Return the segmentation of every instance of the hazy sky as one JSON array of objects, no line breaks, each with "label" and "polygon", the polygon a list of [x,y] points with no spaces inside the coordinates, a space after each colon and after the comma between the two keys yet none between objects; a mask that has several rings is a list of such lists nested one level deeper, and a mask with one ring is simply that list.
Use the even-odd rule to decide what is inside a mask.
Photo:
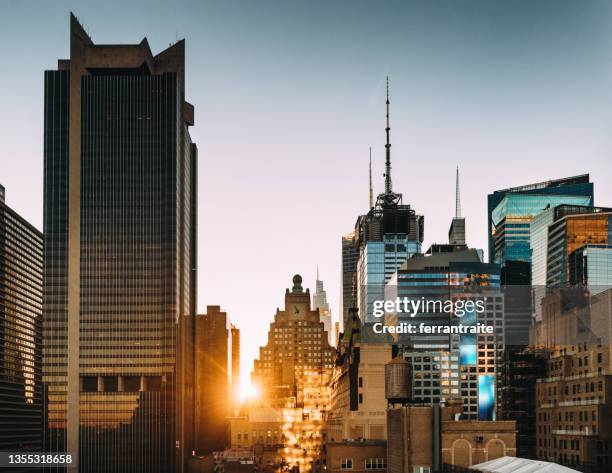
[{"label": "hazy sky", "polygon": [[305,286],[313,288],[317,263],[336,318],[339,312],[341,235],[352,230],[357,216],[368,209],[368,147],[373,146],[375,192],[381,192],[384,149],[384,76],[391,76],[391,129],[394,189],[425,218],[425,246],[445,239],[454,208],[454,168],[460,165],[463,214],[467,219],[467,238],[471,246],[486,248],[486,194],[494,189],[589,172],[595,184],[596,205],[612,205],[610,157],[612,149],[612,4],[606,1],[354,1],[141,1],[70,1],[0,0],[0,50],[3,65],[0,79],[0,181],[7,189],[7,203],[42,229],[43,135],[43,70],[55,68],[57,59],[69,56],[69,11],[74,11],[97,43],[137,43],[146,35],[155,54],[183,36],[187,42],[187,99],[196,106],[196,123],[191,132],[199,147],[199,308],[219,303],[243,331],[243,372],[249,372],[258,346],[265,343],[268,326],[295,272],[303,275]]}]

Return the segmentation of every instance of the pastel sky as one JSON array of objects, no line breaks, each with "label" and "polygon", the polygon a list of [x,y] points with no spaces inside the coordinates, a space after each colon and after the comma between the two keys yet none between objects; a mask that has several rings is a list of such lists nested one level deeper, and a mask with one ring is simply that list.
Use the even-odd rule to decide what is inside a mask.
[{"label": "pastel sky", "polygon": [[183,36],[187,42],[187,98],[196,108],[196,124],[191,134],[199,146],[199,308],[220,303],[243,332],[243,375],[249,373],[258,346],[265,343],[268,326],[294,273],[301,273],[306,286],[313,288],[317,263],[336,317],[339,311],[341,235],[352,230],[357,216],[368,209],[368,147],[373,146],[375,192],[381,192],[384,149],[384,77],[391,77],[391,129],[394,189],[425,218],[426,244],[444,240],[454,208],[454,168],[460,165],[463,213],[467,220],[467,238],[472,246],[486,248],[486,194],[495,189],[589,172],[595,184],[596,205],[612,205],[612,4],[606,1],[562,0],[330,1],[80,1],[0,0],[0,51],[3,66],[0,81],[0,181],[7,189],[7,203],[42,229],[43,125],[43,70],[55,68],[57,59],[68,57],[69,12],[73,10],[98,43],[137,43],[146,35],[155,54]]}]

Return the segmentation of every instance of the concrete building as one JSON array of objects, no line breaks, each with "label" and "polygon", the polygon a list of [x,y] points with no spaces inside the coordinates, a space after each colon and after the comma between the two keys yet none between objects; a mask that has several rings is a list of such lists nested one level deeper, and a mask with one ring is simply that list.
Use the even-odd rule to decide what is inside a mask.
[{"label": "concrete building", "polygon": [[42,346],[43,236],[39,231],[5,203],[4,187],[0,185],[0,451],[32,453],[43,451],[44,444],[41,426],[43,421],[44,401],[41,360]]},{"label": "concrete building", "polygon": [[70,59],[59,59],[57,70],[45,71],[44,90],[44,271],[43,380],[48,393],[46,451],[78,453],[79,472],[184,472],[194,449],[194,353],[196,293],[197,197],[196,147],[188,130],[194,123],[194,107],[185,100],[185,40],[179,41],[154,56],[145,38],[137,44],[95,44],[75,17],[70,18]]},{"label": "concrete building", "polygon": [[287,290],[285,296],[285,310],[278,309],[269,330],[267,344],[260,348],[259,358],[254,361],[254,369],[251,376],[252,382],[261,389],[262,395],[271,405],[279,407],[298,407],[314,411],[325,412],[329,407],[329,383],[332,374],[334,350],[329,344],[327,334],[316,310],[312,310],[309,289],[303,290],[301,276],[297,275],[293,279],[293,287],[291,291]]},{"label": "concrete building", "polygon": [[491,421],[457,420],[463,410],[460,402],[451,401],[447,405],[425,406],[412,406],[392,407],[387,412],[387,473],[424,473],[440,471],[442,464],[466,467],[505,456],[515,456],[516,452],[515,437],[516,425],[514,421]]},{"label": "concrete building", "polygon": [[382,440],[361,440],[331,441],[327,443],[327,471],[334,473],[344,473],[348,470],[354,473],[368,473],[373,472],[382,473],[386,473],[387,454],[386,441]]},{"label": "concrete building", "polygon": [[260,348],[259,358],[255,360],[251,380],[260,390],[260,398],[252,401],[248,408],[231,417],[231,432],[232,448],[251,448],[263,451],[268,450],[268,456],[277,459],[280,464],[298,468],[302,471],[320,471],[324,464],[325,421],[330,404],[330,385],[335,349],[328,343],[328,337],[318,311],[312,308],[309,289],[303,290],[301,276],[294,275],[292,290],[286,289],[284,310],[277,309],[274,320],[270,325],[267,344]]},{"label": "concrete building", "polygon": [[359,335],[361,324],[358,317],[353,316],[352,323],[348,325],[343,334],[344,342],[339,344],[339,352],[337,356],[331,386],[331,406],[327,419],[327,437],[330,442],[341,442],[345,440],[374,439],[386,439],[386,409],[387,405],[384,388],[384,367],[392,358],[392,348],[390,344],[382,343],[361,343]]},{"label": "concrete building", "polygon": [[197,454],[204,455],[216,451],[221,451],[230,446],[228,417],[238,404],[237,391],[239,384],[239,367],[240,359],[239,346],[233,338],[239,336],[239,330],[231,324],[229,316],[218,307],[209,305],[205,314],[196,316],[195,366],[196,388],[195,423],[195,449]]},{"label": "concrete building", "polygon": [[342,254],[342,286],[341,309],[341,328],[342,332],[345,328],[350,315],[350,308],[357,308],[357,263],[359,259],[359,247],[356,240],[354,231],[343,236],[341,244]]},{"label": "concrete building", "polygon": [[579,287],[557,291],[544,298],[542,320],[539,324],[539,343],[549,351],[546,377],[538,380],[536,390],[537,414],[537,450],[538,458],[576,467],[582,471],[586,468],[594,472],[608,472],[612,464],[612,355],[611,351],[612,331],[612,289],[591,296]]}]

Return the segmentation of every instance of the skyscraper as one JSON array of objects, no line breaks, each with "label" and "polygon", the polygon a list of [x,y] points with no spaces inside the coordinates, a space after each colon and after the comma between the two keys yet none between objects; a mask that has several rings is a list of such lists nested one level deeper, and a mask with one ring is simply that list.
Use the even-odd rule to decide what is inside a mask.
[{"label": "skyscraper", "polygon": [[530,220],[548,207],[562,204],[587,205],[593,205],[593,185],[589,180],[589,174],[548,181],[495,191],[488,195],[488,223],[489,261],[498,263],[503,267],[507,260],[531,262],[530,241]]},{"label": "skyscraper", "polygon": [[397,323],[422,324],[437,326],[486,324],[494,328],[493,334],[472,334],[458,335],[417,333],[413,335],[404,334],[396,339],[402,349],[402,355],[412,365],[412,395],[414,400],[428,404],[437,404],[459,396],[463,398],[463,415],[468,418],[493,419],[493,411],[487,405],[487,416],[480,415],[479,411],[484,405],[485,396],[480,392],[483,381],[495,385],[505,341],[503,309],[503,296],[500,285],[500,265],[482,262],[480,250],[468,248],[465,237],[465,219],[461,217],[458,170],[456,184],[455,215],[451,221],[447,244],[433,244],[425,254],[415,254],[400,267],[386,285],[386,300],[403,299],[437,301],[441,304],[453,300],[480,300],[483,304],[483,310],[460,314],[434,310],[422,310],[409,314],[393,314]]},{"label": "skyscraper", "polygon": [[[603,248],[612,245],[612,210],[595,207],[573,208],[569,206],[561,206],[556,209],[553,223],[548,228],[547,282],[547,288],[563,287],[570,284],[570,262],[572,253],[588,245],[597,245]],[[605,279],[599,279],[600,284],[606,284]],[[612,281],[608,280],[607,285]]]},{"label": "skyscraper", "polygon": [[4,189],[0,184],[0,451],[40,452],[43,448],[42,430],[43,400],[41,373],[42,309],[42,267],[43,249],[42,234],[4,202]]},{"label": "skyscraper", "polygon": [[194,107],[185,101],[185,43],[182,39],[154,57],[146,39],[135,45],[95,45],[76,18],[71,15],[70,58],[58,60],[58,69],[45,72],[44,155],[45,159],[44,208],[45,269],[44,282],[43,377],[48,391],[47,448],[52,451],[78,452],[79,472],[183,472],[193,449],[194,356],[196,265],[196,146],[191,142],[188,126],[193,125]]},{"label": "skyscraper", "polygon": [[319,270],[317,266],[317,275],[315,288],[315,292],[313,295],[313,308],[319,310],[320,318],[324,325],[324,328],[327,334],[329,343],[333,344],[334,335],[333,333],[331,310],[327,298],[327,294],[324,288],[323,281],[319,277]]},{"label": "skyscraper", "polygon": [[350,308],[357,308],[357,265],[359,258],[359,247],[356,240],[354,231],[342,237],[341,247],[342,255],[342,286],[341,309],[341,330],[345,332],[350,316]]},{"label": "skyscraper", "polygon": [[291,291],[287,290],[285,296],[285,310],[277,310],[274,320],[270,325],[267,344],[260,348],[259,357],[255,360],[252,380],[261,388],[263,396],[269,400],[269,404],[281,407],[300,407],[323,411],[329,406],[329,391],[328,384],[331,378],[332,365],[334,349],[329,345],[327,333],[317,311],[311,307],[309,290],[303,291],[301,276],[295,274]]},{"label": "skyscraper", "polygon": [[402,194],[393,192],[391,174],[391,154],[389,108],[389,89],[387,80],[386,119],[386,134],[385,191],[378,195],[376,202],[367,214],[359,217],[356,222],[355,231],[356,243],[359,249],[359,258],[357,264],[357,305],[361,320],[365,323],[373,322],[372,309],[373,301],[384,299],[384,285],[407,258],[416,253],[420,253],[424,230],[424,218],[420,216],[407,204],[403,204]]},{"label": "skyscraper", "polygon": [[278,309],[270,326],[267,343],[260,348],[251,377],[254,384],[260,388],[261,396],[250,405],[246,416],[231,420],[232,446],[267,449],[275,451],[285,465],[296,467],[301,471],[320,471],[322,466],[321,459],[326,415],[330,405],[330,384],[333,367],[334,349],[328,344],[328,338],[318,312],[312,308],[309,289],[302,289],[302,279],[300,275],[294,275],[292,288],[285,291],[285,306],[283,310]]},{"label": "skyscraper", "polygon": [[229,426],[228,417],[231,413],[231,409],[237,405],[236,396],[239,379],[234,377],[235,373],[239,372],[239,366],[240,355],[234,351],[238,347],[234,337],[238,337],[239,330],[232,325],[226,313],[222,311],[219,306],[212,306],[208,305],[206,314],[196,316],[196,341],[195,348],[196,406],[195,410],[196,452],[201,455],[208,454],[214,451],[222,451],[229,446]]}]

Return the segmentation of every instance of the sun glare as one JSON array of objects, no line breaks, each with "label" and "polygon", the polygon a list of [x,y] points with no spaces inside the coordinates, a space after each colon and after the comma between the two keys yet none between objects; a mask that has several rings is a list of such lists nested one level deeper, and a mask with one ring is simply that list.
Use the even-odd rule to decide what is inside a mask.
[{"label": "sun glare", "polygon": [[260,390],[258,386],[248,381],[244,382],[241,382],[239,392],[239,396],[241,401],[245,401],[257,399],[260,395]]}]

